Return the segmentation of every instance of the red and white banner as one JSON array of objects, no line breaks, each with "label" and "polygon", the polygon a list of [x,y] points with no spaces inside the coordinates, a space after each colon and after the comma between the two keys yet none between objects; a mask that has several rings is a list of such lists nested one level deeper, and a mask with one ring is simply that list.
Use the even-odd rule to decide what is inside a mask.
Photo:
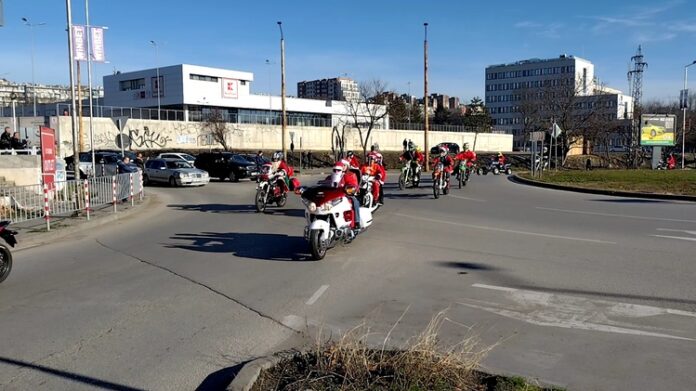
[{"label": "red and white banner", "polygon": [[40,127],[40,138],[42,170],[42,175],[43,183],[47,185],[49,190],[52,190],[54,186],[56,171],[56,161],[55,138],[55,130],[47,127]]},{"label": "red and white banner", "polygon": [[99,62],[106,62],[104,44],[104,28],[100,27],[90,27],[91,41],[91,47],[92,61]]},{"label": "red and white banner", "polygon": [[79,25],[73,25],[72,28],[73,52],[73,59],[76,61],[88,61],[87,50],[87,46],[86,31],[85,26]]},{"label": "red and white banner", "polygon": [[239,81],[234,79],[228,79],[222,78],[222,97],[227,98],[238,99],[238,91]]}]

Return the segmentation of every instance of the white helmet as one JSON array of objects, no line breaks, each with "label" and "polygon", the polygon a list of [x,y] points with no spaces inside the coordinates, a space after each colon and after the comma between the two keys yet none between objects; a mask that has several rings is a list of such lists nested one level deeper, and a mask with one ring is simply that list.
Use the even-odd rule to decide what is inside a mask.
[{"label": "white helmet", "polygon": [[283,159],[283,153],[279,151],[277,152],[275,152],[272,156],[272,161],[279,161]]}]

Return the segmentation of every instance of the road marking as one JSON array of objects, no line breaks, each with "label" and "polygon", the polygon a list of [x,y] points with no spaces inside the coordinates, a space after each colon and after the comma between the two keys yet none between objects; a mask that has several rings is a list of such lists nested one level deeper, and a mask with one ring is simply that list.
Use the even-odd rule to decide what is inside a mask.
[{"label": "road marking", "polygon": [[[692,312],[666,308],[608,301],[604,300],[593,300],[581,297],[482,284],[472,284],[473,287],[503,292],[514,302],[507,305],[469,299],[458,304],[468,307],[478,309],[505,317],[540,326],[576,329],[672,339],[692,341],[696,339],[659,332],[657,327],[628,323],[627,318],[632,319],[671,315],[696,318],[696,312]],[[688,326],[685,330],[689,330],[693,320],[689,320],[683,325]]]},{"label": "road marking", "polygon": [[574,210],[558,209],[554,208],[540,207],[536,207],[536,209],[550,211],[578,214],[594,215],[599,216],[618,217],[643,220],[660,221],[680,222],[691,223],[696,223],[696,220],[671,219],[667,218],[649,217],[643,216],[627,215],[606,213]]},{"label": "road marking", "polygon": [[454,195],[450,193],[448,196],[452,198],[467,200],[475,202],[487,202],[487,200],[478,199],[469,197]]},{"label": "road marking", "polygon": [[657,231],[674,232],[681,232],[696,236],[696,231],[688,230],[673,229],[663,228],[657,228]]},{"label": "road marking", "polygon": [[324,293],[329,287],[329,285],[322,285],[310,298],[305,304],[308,305],[313,305]]},{"label": "road marking", "polygon": [[674,239],[679,240],[692,241],[696,241],[696,238],[686,237],[671,236],[665,235],[651,235],[649,236],[660,238]]},{"label": "road marking", "polygon": [[531,232],[505,229],[493,227],[461,223],[415,216],[405,214],[395,213],[396,216],[398,216],[436,223],[453,225],[458,226],[476,229],[510,233],[530,236],[543,237],[547,238],[569,240],[602,244],[607,244],[616,245],[616,242],[582,238],[549,234]]}]

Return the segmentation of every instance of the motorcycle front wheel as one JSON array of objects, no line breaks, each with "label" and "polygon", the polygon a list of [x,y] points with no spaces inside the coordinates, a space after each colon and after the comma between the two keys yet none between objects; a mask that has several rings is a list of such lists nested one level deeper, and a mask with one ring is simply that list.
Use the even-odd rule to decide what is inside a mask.
[{"label": "motorcycle front wheel", "polygon": [[325,242],[321,238],[322,230],[311,230],[309,241],[311,253],[314,260],[322,260],[325,256],[327,251],[327,247]]},{"label": "motorcycle front wheel", "polygon": [[12,266],[12,255],[10,251],[6,246],[0,245],[0,282],[4,281],[8,276],[11,270]]},{"label": "motorcycle front wheel", "polygon": [[437,199],[439,198],[440,194],[440,189],[439,180],[436,180],[433,185],[433,190],[434,198]]},{"label": "motorcycle front wheel", "polygon": [[405,188],[405,175],[406,174],[402,173],[399,178],[398,185],[400,190],[404,190]]},{"label": "motorcycle front wheel", "polygon": [[287,201],[287,196],[288,195],[284,194],[276,201],[276,205],[279,207],[284,207]]},{"label": "motorcycle front wheel", "polygon": [[262,213],[266,210],[266,195],[264,190],[260,189],[259,189],[256,194],[255,200],[255,204],[257,212]]}]

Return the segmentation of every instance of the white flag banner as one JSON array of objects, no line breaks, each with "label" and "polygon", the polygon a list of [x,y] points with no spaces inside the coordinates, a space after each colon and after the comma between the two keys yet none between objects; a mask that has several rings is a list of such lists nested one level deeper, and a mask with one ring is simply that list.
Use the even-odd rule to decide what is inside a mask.
[{"label": "white flag banner", "polygon": [[91,39],[91,48],[92,60],[96,62],[106,62],[104,44],[104,29],[101,27],[90,27]]},{"label": "white flag banner", "polygon": [[73,25],[72,28],[73,50],[73,59],[76,61],[87,61],[87,43],[85,33],[85,26],[77,25]]},{"label": "white flag banner", "polygon": [[551,132],[551,134],[553,138],[557,138],[563,131],[558,124],[554,123]]}]

